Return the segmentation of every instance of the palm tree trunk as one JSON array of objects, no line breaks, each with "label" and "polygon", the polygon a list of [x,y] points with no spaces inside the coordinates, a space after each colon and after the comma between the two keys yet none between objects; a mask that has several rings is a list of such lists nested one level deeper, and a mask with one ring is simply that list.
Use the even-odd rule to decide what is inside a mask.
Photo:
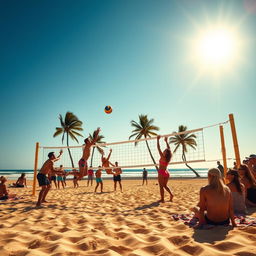
[{"label": "palm tree trunk", "polygon": [[[194,172],[194,174],[198,177],[200,177],[200,175],[190,166],[186,163],[185,164],[190,170]],[[186,162],[186,158],[184,150],[183,150],[182,154],[182,158],[184,162]]]},{"label": "palm tree trunk", "polygon": [[71,154],[69,147],[69,143],[68,138],[69,140],[68,132],[67,134],[67,142],[68,150],[71,162],[72,166],[72,168],[74,168],[74,164]]},{"label": "palm tree trunk", "polygon": [[[149,153],[152,160],[155,165],[156,170],[158,171],[158,166],[157,168],[156,162],[149,147],[147,140],[145,140]],[[145,136],[145,138],[146,138],[146,137]]]},{"label": "palm tree trunk", "polygon": [[95,147],[93,147],[92,153],[90,166],[94,166],[92,165],[93,163],[93,159]]}]

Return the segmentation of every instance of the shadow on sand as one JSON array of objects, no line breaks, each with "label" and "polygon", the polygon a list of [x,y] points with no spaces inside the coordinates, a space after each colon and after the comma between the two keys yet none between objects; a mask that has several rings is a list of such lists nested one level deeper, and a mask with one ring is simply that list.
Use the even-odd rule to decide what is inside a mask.
[{"label": "shadow on sand", "polygon": [[155,202],[154,202],[150,204],[141,206],[134,209],[137,210],[142,210],[150,208],[157,207],[161,204],[160,203],[159,201]]},{"label": "shadow on sand", "polygon": [[194,229],[193,239],[197,242],[202,243],[208,243],[212,244],[217,241],[224,241],[229,231],[233,229],[233,227],[231,226],[223,227],[225,226],[217,226],[211,229],[203,229],[205,230],[198,229]]}]

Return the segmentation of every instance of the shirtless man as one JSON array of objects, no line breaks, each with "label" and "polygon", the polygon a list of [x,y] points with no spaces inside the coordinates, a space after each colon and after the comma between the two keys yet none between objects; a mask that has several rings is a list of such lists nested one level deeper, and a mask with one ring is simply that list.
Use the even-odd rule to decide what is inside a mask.
[{"label": "shirtless man", "polygon": [[109,161],[112,151],[112,150],[111,148],[109,154],[107,158],[105,157],[104,156],[104,151],[102,151],[102,158],[101,158],[103,170],[104,168],[106,172],[108,174],[115,174],[112,172],[112,168],[111,170],[110,165],[114,167],[116,166]]},{"label": "shirtless man", "polygon": [[89,137],[84,140],[85,144],[83,151],[83,155],[81,159],[80,158],[78,165],[79,163],[79,177],[77,178],[81,179],[84,177],[82,176],[87,176],[87,169],[88,171],[87,161],[90,156],[91,148],[92,144],[93,146],[97,140],[99,132],[100,132],[100,128],[97,128],[95,136],[93,140],[89,140],[91,139]]},{"label": "shirtless man", "polygon": [[118,162],[115,162],[116,169],[115,167],[113,170],[113,175],[114,187],[114,191],[116,191],[117,182],[119,183],[120,189],[122,193],[122,188],[121,179],[122,169],[118,166]]},{"label": "shirtless man", "polygon": [[42,203],[47,201],[45,199],[51,187],[49,179],[47,177],[50,172],[57,172],[54,168],[54,162],[58,161],[63,152],[61,149],[59,156],[56,159],[54,152],[50,152],[48,155],[49,160],[46,160],[41,169],[37,175],[38,183],[39,181],[39,186],[42,187],[38,197],[38,200],[36,206],[41,206],[41,202]]}]

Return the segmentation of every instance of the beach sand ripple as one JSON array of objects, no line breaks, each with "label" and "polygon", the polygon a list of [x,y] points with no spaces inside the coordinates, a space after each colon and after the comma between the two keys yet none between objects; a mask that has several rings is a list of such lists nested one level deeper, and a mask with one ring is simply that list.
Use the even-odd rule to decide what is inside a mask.
[{"label": "beach sand ripple", "polygon": [[[141,186],[141,181],[123,180],[124,192],[113,192],[113,183],[109,180],[104,182],[104,193],[93,193],[94,187],[81,187],[73,189],[69,180],[66,190],[51,190],[48,197],[49,202],[39,208],[35,208],[36,198],[29,196],[31,188],[21,189],[13,189],[10,191],[25,196],[21,200],[0,202],[0,255],[21,256],[47,255],[60,256],[86,255],[125,256],[141,256],[156,255],[163,256],[194,255],[221,256],[225,255],[248,256],[256,255],[256,228],[250,227],[237,228],[225,227],[218,227],[208,230],[193,230],[179,221],[174,221],[171,214],[191,213],[189,209],[197,204],[199,188],[207,183],[205,179],[199,180],[171,180],[169,183],[175,195],[173,202],[159,203],[159,189],[156,180],[150,180],[148,186]],[[255,211],[250,215],[256,217]],[[85,185],[85,181],[81,181],[81,185]]]}]

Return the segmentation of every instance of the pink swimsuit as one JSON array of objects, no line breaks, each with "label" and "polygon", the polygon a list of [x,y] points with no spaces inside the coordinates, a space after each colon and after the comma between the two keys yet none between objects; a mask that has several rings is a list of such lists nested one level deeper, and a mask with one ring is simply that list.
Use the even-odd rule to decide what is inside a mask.
[{"label": "pink swimsuit", "polygon": [[[158,170],[158,174],[164,176],[165,177],[169,177],[170,176],[169,173],[166,168],[164,169],[160,169]],[[160,159],[159,164],[160,165],[162,165],[166,167],[168,166],[168,163],[164,161],[161,161]]]}]

